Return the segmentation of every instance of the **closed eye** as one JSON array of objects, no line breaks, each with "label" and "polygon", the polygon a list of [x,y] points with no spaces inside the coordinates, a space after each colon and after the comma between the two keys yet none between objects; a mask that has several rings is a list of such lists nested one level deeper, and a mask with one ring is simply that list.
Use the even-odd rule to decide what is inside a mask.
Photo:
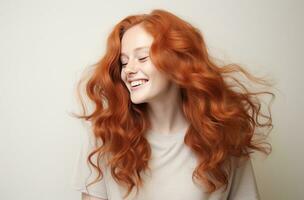
[{"label": "closed eye", "polygon": [[[137,59],[141,61],[141,62],[145,62],[149,56],[147,56],[145,57]],[[121,67],[123,68],[129,63],[121,63]]]},{"label": "closed eye", "polygon": [[146,61],[146,59],[150,56],[145,56],[147,57],[139,58],[140,61]]}]

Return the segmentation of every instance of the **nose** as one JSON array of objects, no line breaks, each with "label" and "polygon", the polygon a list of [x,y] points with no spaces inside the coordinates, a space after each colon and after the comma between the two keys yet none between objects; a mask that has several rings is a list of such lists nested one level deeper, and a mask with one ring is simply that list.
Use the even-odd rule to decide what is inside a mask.
[{"label": "nose", "polygon": [[125,73],[128,74],[132,73],[136,73],[138,69],[137,68],[136,64],[133,62],[129,61],[127,65],[125,67]]}]

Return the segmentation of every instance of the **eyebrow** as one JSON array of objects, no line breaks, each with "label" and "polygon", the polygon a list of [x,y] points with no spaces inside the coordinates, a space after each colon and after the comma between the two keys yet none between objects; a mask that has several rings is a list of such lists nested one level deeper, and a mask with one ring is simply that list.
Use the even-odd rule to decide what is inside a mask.
[{"label": "eyebrow", "polygon": [[[143,47],[138,47],[134,49],[134,52],[137,52],[143,49],[148,49],[151,47],[147,46],[141,46]],[[124,56],[122,55],[127,56],[125,53],[121,53],[120,56]]]}]

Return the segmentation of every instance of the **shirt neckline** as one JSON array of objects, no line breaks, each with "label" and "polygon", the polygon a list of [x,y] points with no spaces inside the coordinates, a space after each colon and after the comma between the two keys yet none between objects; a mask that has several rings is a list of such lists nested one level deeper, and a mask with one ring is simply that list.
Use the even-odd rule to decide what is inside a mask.
[{"label": "shirt neckline", "polygon": [[185,127],[187,128],[184,128],[174,133],[165,134],[156,132],[152,132],[151,130],[148,130],[146,135],[147,139],[151,139],[164,141],[168,141],[177,140],[182,137],[184,137],[189,127]]}]

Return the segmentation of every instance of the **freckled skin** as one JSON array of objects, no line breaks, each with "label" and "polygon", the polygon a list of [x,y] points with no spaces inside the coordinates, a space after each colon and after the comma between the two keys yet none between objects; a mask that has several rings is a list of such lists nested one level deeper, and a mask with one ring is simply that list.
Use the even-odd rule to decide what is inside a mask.
[{"label": "freckled skin", "polygon": [[[151,47],[153,41],[153,37],[148,33],[145,30],[141,25],[136,25],[131,28],[127,30],[123,36],[121,43],[121,52],[125,54],[121,56],[121,62],[126,65],[122,67],[121,76],[122,79],[126,85],[130,93],[131,100],[134,104],[147,103],[154,101],[160,101],[161,99],[166,97],[166,95],[170,93],[169,90],[176,89],[172,87],[172,82],[162,73],[154,66],[149,56],[149,47]],[[134,79],[141,78],[150,80],[144,85],[139,89],[135,91],[131,91],[131,84],[127,81],[127,77]],[[139,47],[148,47],[148,48],[137,51],[134,50]]]}]

